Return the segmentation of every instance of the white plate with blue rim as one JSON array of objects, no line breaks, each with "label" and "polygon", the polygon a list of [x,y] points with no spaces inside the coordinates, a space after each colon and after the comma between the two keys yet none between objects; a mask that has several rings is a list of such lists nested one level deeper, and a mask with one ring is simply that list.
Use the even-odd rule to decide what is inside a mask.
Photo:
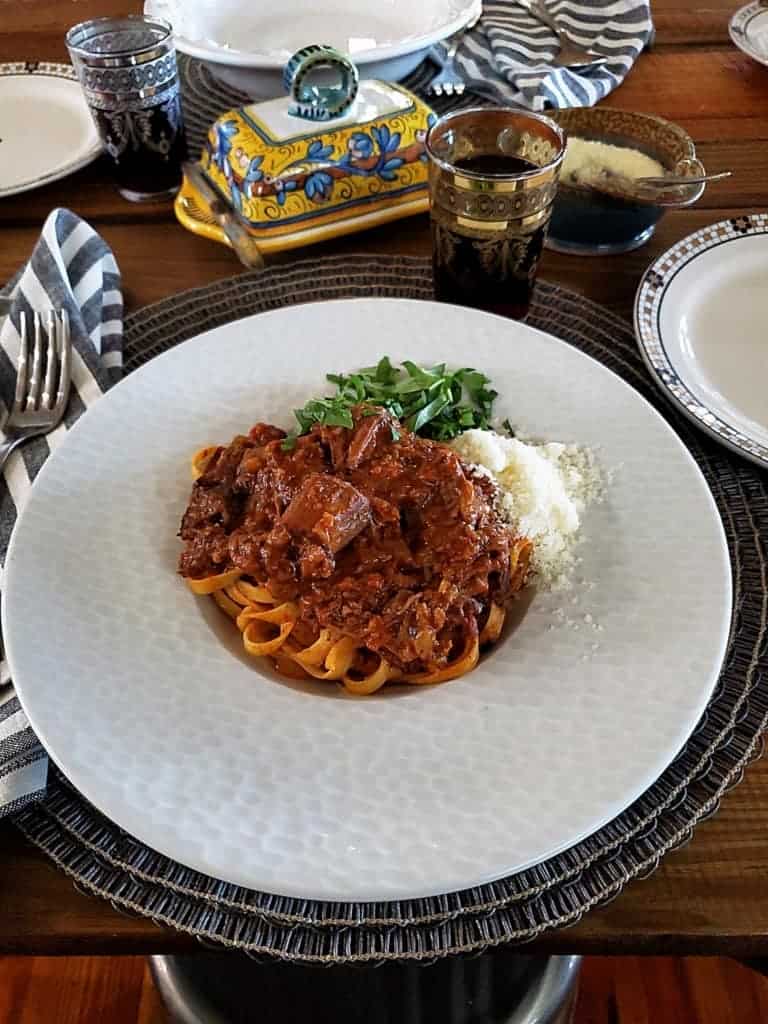
[{"label": "white plate with blue rim", "polygon": [[[128,375],[83,416],[42,466],[15,529],[5,564],[2,611],[7,654],[20,700],[35,732],[73,785],[116,824],[174,860],[230,882],[298,898],[363,901],[431,896],[488,882],[540,862],[583,839],[625,809],[659,777],[685,743],[709,701],[721,668],[731,624],[732,582],[721,517],[699,467],[668,423],[627,383],[576,348],[521,323],[450,305],[402,299],[367,298],[296,305],[231,322],[177,346]],[[326,683],[281,680],[262,659],[245,658],[237,632],[212,602],[195,598],[177,575],[179,520],[190,496],[189,457],[200,445],[231,437],[259,419],[289,427],[293,409],[328,388],[324,374],[373,364],[384,354],[425,364],[474,365],[488,374],[499,393],[495,412],[531,434],[590,446],[612,478],[604,500],[586,511],[578,581],[565,593],[537,593],[513,632],[469,674],[438,686],[401,687],[360,699]]]},{"label": "white plate with blue rim", "polygon": [[102,151],[100,139],[73,68],[69,65],[45,62],[15,62],[0,64],[0,198],[28,191],[64,177],[93,161]]},{"label": "white plate with blue rim", "polygon": [[656,260],[642,278],[635,300],[635,329],[641,354],[660,388],[675,405],[698,426],[732,450],[768,468],[768,214],[749,214],[712,224],[684,238]]},{"label": "white plate with blue rim", "polygon": [[729,21],[729,32],[731,39],[739,49],[761,64],[768,65],[768,8],[764,0],[755,0],[735,12]]}]

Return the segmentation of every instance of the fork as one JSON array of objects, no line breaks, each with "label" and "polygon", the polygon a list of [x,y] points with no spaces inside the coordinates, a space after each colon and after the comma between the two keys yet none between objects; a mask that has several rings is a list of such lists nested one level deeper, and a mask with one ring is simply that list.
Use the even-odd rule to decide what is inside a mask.
[{"label": "fork", "polygon": [[[430,81],[427,86],[428,95],[441,96],[463,95],[465,89],[465,83],[456,67],[455,58],[466,34],[472,30],[480,19],[483,10],[480,10],[474,18],[458,32],[448,40],[448,46],[445,57],[442,61],[442,68]],[[437,56],[435,60],[441,60]]]},{"label": "fork", "polygon": [[59,424],[66,409],[71,384],[71,345],[68,316],[65,310],[58,312],[51,310],[47,316],[46,333],[39,313],[34,314],[30,373],[30,350],[26,313],[20,313],[20,348],[14,402],[4,428],[6,439],[0,446],[0,472],[14,449],[30,438],[47,434]]},{"label": "fork", "polygon": [[560,47],[558,54],[553,59],[553,64],[558,67],[582,70],[586,70],[604,65],[608,61],[606,57],[597,54],[575,43],[566,31],[560,28],[555,18],[549,11],[542,0],[530,0],[530,3],[523,4],[534,17],[548,27],[554,34]]}]

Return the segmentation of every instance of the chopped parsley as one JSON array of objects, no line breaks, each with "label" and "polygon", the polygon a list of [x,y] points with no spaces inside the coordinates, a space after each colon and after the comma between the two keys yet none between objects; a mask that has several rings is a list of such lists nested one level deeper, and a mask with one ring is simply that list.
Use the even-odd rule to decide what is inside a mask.
[{"label": "chopped parsley", "polygon": [[[307,432],[315,423],[331,426],[353,427],[352,407],[361,403],[383,407],[413,432],[436,440],[447,441],[469,428],[488,429],[497,392],[490,387],[490,380],[482,373],[470,367],[448,372],[444,363],[426,369],[406,359],[399,368],[392,365],[389,357],[384,356],[377,365],[349,374],[328,374],[326,379],[337,387],[336,395],[310,400],[303,408],[293,411],[300,428],[286,437],[281,445],[287,452],[295,446],[296,437]],[[392,429],[392,441],[400,440],[399,431]]]}]

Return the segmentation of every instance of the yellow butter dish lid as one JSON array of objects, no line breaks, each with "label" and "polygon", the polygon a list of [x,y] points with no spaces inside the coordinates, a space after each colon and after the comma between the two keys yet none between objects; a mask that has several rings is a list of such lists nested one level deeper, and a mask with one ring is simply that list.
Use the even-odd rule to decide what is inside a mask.
[{"label": "yellow butter dish lid", "polygon": [[[328,47],[306,47],[288,61],[284,77],[291,95],[226,112],[211,127],[199,162],[208,183],[237,213],[262,251],[269,252],[311,244],[423,211],[428,209],[426,135],[436,116],[424,102],[399,85],[370,79],[359,82],[354,64]],[[226,243],[226,237],[200,193],[186,175],[174,206],[179,221],[193,232]]]}]

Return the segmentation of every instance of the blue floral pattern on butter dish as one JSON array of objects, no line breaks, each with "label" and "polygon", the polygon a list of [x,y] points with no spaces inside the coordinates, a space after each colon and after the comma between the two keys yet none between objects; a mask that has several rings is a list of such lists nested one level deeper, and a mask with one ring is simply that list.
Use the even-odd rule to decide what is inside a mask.
[{"label": "blue floral pattern on butter dish", "polygon": [[385,124],[381,126],[372,128],[371,134],[378,144],[382,154],[390,153],[396,151],[400,142],[400,133],[391,133],[388,126]]},{"label": "blue floral pattern on butter dish", "polygon": [[209,165],[214,164],[229,181],[232,176],[232,169],[228,159],[233,145],[231,139],[238,131],[238,123],[232,119],[224,122],[217,122],[212,126],[211,134],[206,142],[206,149]]},{"label": "blue floral pattern on butter dish", "polygon": [[396,180],[395,170],[402,166],[404,162],[403,158],[396,157],[387,161],[383,166],[379,172],[379,177],[386,181],[392,181]]},{"label": "blue floral pattern on butter dish", "polygon": [[260,168],[263,161],[263,156],[250,157],[240,148],[236,148],[235,153],[235,160],[241,171],[240,176],[235,172],[229,182],[233,205],[241,213],[243,196],[250,198],[254,195],[254,187],[266,177]]},{"label": "blue floral pattern on butter dish", "polygon": [[372,127],[370,134],[356,131],[349,139],[346,152],[339,158],[332,158],[333,147],[318,139],[309,142],[305,158],[291,162],[273,181],[279,204],[283,206],[288,183],[294,184],[294,189],[301,187],[307,199],[315,203],[327,202],[332,196],[334,180],[350,176],[377,177],[382,181],[391,182],[397,179],[396,171],[405,164],[405,157],[396,154],[401,141],[400,132],[391,133],[387,125]]},{"label": "blue floral pattern on butter dish", "polygon": [[274,185],[277,203],[282,207],[285,203],[287,195],[298,188],[298,183],[294,180],[283,180],[278,178],[274,180]]},{"label": "blue floral pattern on butter dish", "polygon": [[315,171],[305,179],[304,190],[307,198],[316,202],[321,201],[325,201],[330,197],[333,186],[333,179],[330,174],[324,171]]},{"label": "blue floral pattern on butter dish", "polygon": [[234,208],[243,213],[243,198],[265,200],[273,197],[279,207],[284,207],[291,193],[301,193],[313,206],[328,203],[333,197],[335,186],[345,179],[354,178],[376,179],[386,183],[397,182],[399,171],[406,165],[426,160],[424,143],[429,130],[436,120],[436,115],[429,113],[426,127],[415,132],[415,141],[403,147],[401,133],[390,129],[388,124],[373,125],[369,131],[356,131],[348,139],[341,156],[334,156],[334,148],[320,137],[308,140],[304,155],[286,164],[276,173],[264,173],[262,155],[251,158],[233,140],[241,128],[236,120],[227,120],[214,125],[205,146],[208,168],[216,167],[226,179]]},{"label": "blue floral pattern on butter dish", "polygon": [[355,132],[348,141],[348,151],[351,158],[358,160],[368,159],[372,155],[373,149],[373,142],[368,134],[361,132]]},{"label": "blue floral pattern on butter dish", "polygon": [[310,143],[307,152],[307,158],[311,160],[325,160],[333,153],[333,145],[324,145],[321,139],[317,139]]}]

